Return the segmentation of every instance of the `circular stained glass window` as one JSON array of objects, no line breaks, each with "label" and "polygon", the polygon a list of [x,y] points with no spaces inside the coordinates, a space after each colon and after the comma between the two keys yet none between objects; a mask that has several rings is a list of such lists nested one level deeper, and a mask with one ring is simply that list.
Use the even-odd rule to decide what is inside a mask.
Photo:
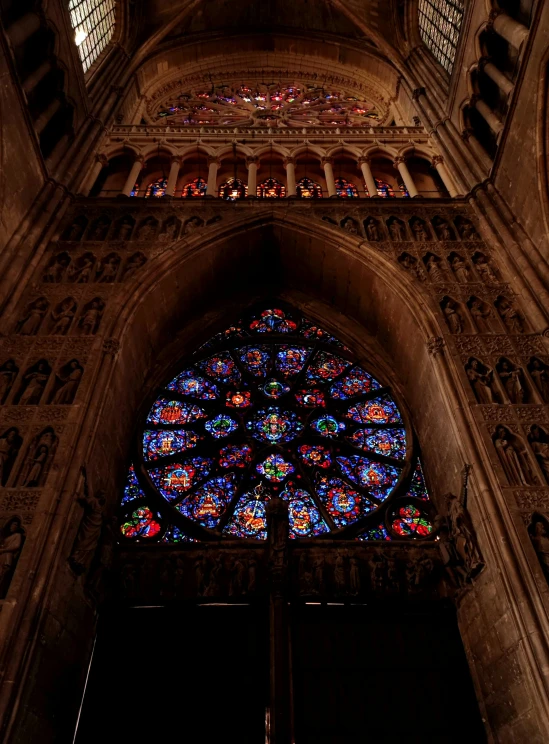
[{"label": "circular stained glass window", "polygon": [[[412,435],[389,388],[357,363],[351,351],[330,333],[287,306],[274,303],[252,312],[199,347],[185,369],[161,389],[149,412],[139,438],[139,453],[130,469],[122,501],[124,538],[171,542],[219,538],[266,539],[266,503],[276,496],[288,502],[290,538],[339,537],[373,540],[426,539],[432,535],[432,510],[420,462],[413,454]],[[146,529],[145,522],[154,515],[154,529]]]}]

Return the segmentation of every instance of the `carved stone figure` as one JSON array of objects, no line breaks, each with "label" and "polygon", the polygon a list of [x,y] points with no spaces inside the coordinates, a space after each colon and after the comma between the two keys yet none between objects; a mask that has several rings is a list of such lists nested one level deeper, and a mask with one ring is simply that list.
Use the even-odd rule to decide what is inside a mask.
[{"label": "carved stone figure", "polygon": [[114,283],[117,275],[120,263],[120,257],[115,253],[110,253],[101,263],[97,275],[97,281],[100,283]]},{"label": "carved stone figure", "polygon": [[344,559],[342,555],[338,553],[336,557],[334,568],[334,581],[336,593],[339,595],[344,595],[346,592],[346,581],[345,566]]},{"label": "carved stone figure", "polygon": [[87,253],[83,254],[72,267],[68,277],[71,282],[78,283],[88,283],[92,276],[94,267],[96,262],[96,258],[94,254],[88,251]]},{"label": "carved stone figure", "polygon": [[256,590],[257,582],[257,562],[256,558],[252,556],[248,561],[247,565],[248,567],[248,577],[247,594],[254,594]]},{"label": "carved stone figure", "polygon": [[62,253],[55,257],[49,264],[43,276],[43,281],[46,283],[60,283],[65,272],[70,263],[70,256],[66,253]]},{"label": "carved stone figure", "polygon": [[152,217],[147,217],[141,224],[138,229],[136,236],[137,240],[143,241],[153,239],[156,233],[158,222]]},{"label": "carved stone figure", "polygon": [[388,224],[389,232],[390,236],[393,241],[397,242],[406,240],[406,236],[404,224],[399,220],[395,218]]},{"label": "carved stone figure", "polygon": [[185,222],[183,230],[183,235],[189,235],[199,228],[203,227],[204,223],[202,219],[196,216],[193,216]]},{"label": "carved stone figure", "polygon": [[437,541],[443,565],[452,583],[456,586],[460,586],[467,580],[467,572],[450,534],[449,519],[439,513],[434,520],[434,527],[437,537]]},{"label": "carved stone figure", "polygon": [[498,278],[484,254],[479,252],[473,256],[473,262],[475,265],[477,271],[482,282],[489,285],[498,283]]},{"label": "carved stone figure", "polygon": [[510,484],[518,486],[531,484],[532,479],[526,453],[524,449],[520,449],[516,440],[505,427],[499,426],[494,437],[494,444],[507,479]]},{"label": "carved stone figure", "polygon": [[0,437],[0,485],[5,486],[7,482],[17,455],[22,443],[22,439],[19,435],[19,430],[15,427],[9,427]]},{"label": "carved stone figure", "polygon": [[462,334],[464,329],[463,317],[456,302],[449,297],[443,305],[443,312],[447,323],[451,333],[456,334]]},{"label": "carved stone figure", "polygon": [[387,588],[393,591],[398,589],[399,585],[398,566],[397,562],[394,558],[390,557],[387,560]]},{"label": "carved stone figure", "polygon": [[287,503],[280,498],[274,497],[267,502],[266,509],[269,556],[269,563],[271,587],[274,596],[281,597],[285,594],[288,569],[288,546],[289,516]]},{"label": "carved stone figure", "polygon": [[432,571],[434,565],[431,558],[425,555],[421,555],[416,551],[412,551],[406,563],[405,570],[408,590],[412,593],[420,591],[427,578]]},{"label": "carved stone figure", "polygon": [[370,218],[366,220],[364,224],[366,229],[367,236],[370,241],[376,242],[380,240],[380,234],[377,222],[374,218],[370,217]]},{"label": "carved stone figure", "polygon": [[430,240],[424,222],[418,218],[417,218],[412,221],[411,226],[412,232],[416,241],[420,242],[424,242]]},{"label": "carved stone figure", "polygon": [[436,283],[443,283],[446,281],[446,277],[441,267],[440,259],[433,254],[428,254],[425,262],[426,268],[432,281]]},{"label": "carved stone figure", "polygon": [[300,557],[299,566],[299,584],[300,594],[304,596],[312,595],[313,591],[313,576],[308,564],[307,554],[303,552]]},{"label": "carved stone figure", "polygon": [[178,232],[180,223],[177,219],[171,218],[164,223],[162,230],[158,237],[159,241],[164,242],[170,242],[176,239]]},{"label": "carved stone figure", "polygon": [[16,402],[21,405],[35,405],[39,403],[52,370],[46,361],[42,359],[27,369],[23,376]]},{"label": "carved stone figure", "polygon": [[8,396],[19,371],[13,359],[8,359],[4,364],[0,366],[0,404],[4,403]]},{"label": "carved stone figure", "polygon": [[205,586],[205,563],[203,555],[198,555],[194,562],[195,580],[196,591],[198,596],[202,596],[204,594]]},{"label": "carved stone figure", "polygon": [[44,468],[48,457],[48,448],[44,445],[40,445],[34,453],[27,476],[22,484],[25,487],[36,487],[39,485]]},{"label": "carved stone figure", "polygon": [[2,541],[0,544],[0,598],[2,599],[6,597],[20,555],[25,541],[25,532],[21,520],[19,516],[12,516],[4,526],[2,530]]},{"label": "carved stone figure", "polygon": [[454,254],[454,256],[451,261],[451,267],[454,274],[458,282],[463,283],[468,283],[471,279],[470,271],[465,261],[458,254]]},{"label": "carved stone figure", "polygon": [[112,568],[117,532],[117,523],[115,518],[103,520],[103,524],[100,541],[91,564],[89,577],[86,587],[88,593],[98,602],[108,588],[109,578]]},{"label": "carved stone figure", "polygon": [[77,305],[75,301],[72,297],[66,297],[50,314],[52,323],[51,334],[54,335],[66,335],[71,325],[77,309]]},{"label": "carved stone figure", "polygon": [[323,556],[317,556],[313,561],[313,588],[314,594],[319,595],[324,594],[325,588],[325,581],[324,576],[325,562]]},{"label": "carved stone figure", "polygon": [[466,572],[469,577],[474,576],[483,566],[475,532],[469,513],[464,502],[466,490],[466,485],[460,497],[448,492],[444,497],[447,509],[449,532],[456,550],[463,563]]},{"label": "carved stone figure", "polygon": [[[528,368],[531,376],[541,397],[544,402],[549,403],[549,373],[546,365],[534,356],[530,361]],[[0,399],[2,397],[0,393]]]},{"label": "carved stone figure", "polygon": [[174,593],[177,598],[183,596],[184,590],[185,571],[185,567],[182,559],[178,558],[175,561],[174,577],[173,581]]},{"label": "carved stone figure", "polygon": [[538,516],[534,514],[529,530],[530,538],[546,579],[549,583],[549,536],[546,523]]},{"label": "carved stone figure", "polygon": [[485,367],[476,358],[471,358],[466,366],[466,373],[476,398],[479,403],[486,404],[491,404],[497,402],[497,397],[493,388],[493,371]]},{"label": "carved stone figure", "polygon": [[399,262],[405,270],[409,271],[415,278],[422,282],[426,279],[425,275],[418,262],[416,258],[405,252],[398,259]]},{"label": "carved stone figure", "polygon": [[521,370],[517,368],[506,359],[502,359],[496,367],[500,378],[503,384],[510,402],[514,404],[522,404],[525,399],[525,389],[522,382],[522,374]]},{"label": "carved stone figure", "polygon": [[440,219],[436,225],[436,230],[439,238],[443,241],[450,241],[454,239],[454,236],[450,226],[446,220]]},{"label": "carved stone figure", "polygon": [[372,587],[376,590],[383,590],[386,584],[387,570],[386,560],[383,554],[374,554],[369,561],[369,564],[371,568],[371,575]]},{"label": "carved stone figure", "polygon": [[217,556],[211,569],[208,583],[204,590],[204,596],[218,596],[221,591],[221,580],[223,572],[223,560],[221,556]]},{"label": "carved stone figure", "polygon": [[105,492],[101,490],[95,495],[89,490],[86,478],[84,476],[84,485],[82,497],[78,499],[84,508],[84,513],[82,517],[75,541],[69,560],[69,564],[75,573],[82,574],[87,570],[98,545],[101,534],[103,522],[103,514],[106,502]]},{"label": "carved stone figure", "polygon": [[118,223],[114,230],[112,235],[112,239],[115,240],[125,241],[130,239],[133,229],[135,222],[132,217],[126,216]]},{"label": "carved stone figure", "polygon": [[62,239],[68,241],[78,241],[82,238],[85,228],[87,225],[87,221],[85,217],[81,216],[80,217],[76,217],[71,225],[67,227],[63,234]]},{"label": "carved stone figure", "polygon": [[24,316],[22,317],[17,326],[17,332],[21,335],[36,335],[40,328],[49,306],[48,302],[43,296],[34,301],[26,308]]},{"label": "carved stone figure", "polygon": [[21,486],[31,488],[37,487],[43,484],[46,479],[51,461],[55,453],[58,441],[52,428],[48,427],[35,437],[28,448],[25,461],[19,475],[18,482]]},{"label": "carved stone figure", "polygon": [[50,402],[55,405],[72,404],[74,400],[83,373],[83,369],[78,360],[73,359],[62,367],[56,377],[56,383],[53,395]]},{"label": "carved stone figure", "polygon": [[92,335],[96,333],[98,329],[103,313],[104,307],[104,303],[100,298],[96,298],[85,306],[81,317],[78,323],[78,330],[80,335]]},{"label": "carved stone figure", "polygon": [[513,306],[511,302],[501,296],[496,303],[499,314],[508,330],[511,333],[520,334],[524,332],[524,324],[522,318]]},{"label": "carved stone figure", "polygon": [[471,221],[465,218],[461,217],[458,222],[456,219],[456,224],[458,224],[458,230],[459,230],[461,238],[466,241],[471,240],[476,240],[478,236],[474,226]]},{"label": "carved stone figure", "polygon": [[476,297],[472,297],[469,301],[468,305],[475,325],[479,333],[493,333],[493,329],[490,320],[494,321],[494,317],[491,308]]},{"label": "carved stone figure", "polygon": [[349,233],[354,235],[358,235],[358,225],[355,220],[347,216],[341,223],[341,227]]},{"label": "carved stone figure", "polygon": [[545,479],[549,485],[549,437],[543,429],[537,425],[532,425],[529,432],[528,437],[532,450],[539,464]]},{"label": "carved stone figure", "polygon": [[147,259],[143,253],[137,252],[130,257],[127,262],[124,268],[122,275],[121,280],[125,281],[133,277],[134,274],[145,264]]},{"label": "carved stone figure", "polygon": [[106,216],[102,216],[96,220],[92,226],[88,235],[87,239],[91,241],[103,241],[106,237],[110,224],[110,220]]},{"label": "carved stone figure", "polygon": [[350,593],[355,596],[359,594],[361,589],[361,582],[359,562],[356,557],[350,557],[350,573],[349,577]]},{"label": "carved stone figure", "polygon": [[244,565],[238,557],[235,559],[231,559],[229,566],[229,585],[228,592],[229,596],[240,596],[243,592]]}]

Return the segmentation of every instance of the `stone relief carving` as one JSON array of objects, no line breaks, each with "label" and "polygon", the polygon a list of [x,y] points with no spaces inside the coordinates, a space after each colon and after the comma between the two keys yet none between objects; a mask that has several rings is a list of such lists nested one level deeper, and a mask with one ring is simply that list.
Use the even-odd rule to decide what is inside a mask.
[{"label": "stone relief carving", "polygon": [[364,226],[368,240],[373,242],[377,242],[381,240],[380,228],[377,219],[370,217],[363,222]]},{"label": "stone relief carving", "polygon": [[138,227],[134,237],[135,240],[143,241],[152,240],[156,235],[158,227],[158,220],[157,220],[151,216],[149,216],[142,221]]},{"label": "stone relief carving", "polygon": [[45,359],[41,359],[29,367],[23,374],[19,389],[14,397],[13,402],[20,405],[35,405],[39,404],[51,373],[51,367]]},{"label": "stone relief carving", "polygon": [[142,252],[136,252],[128,259],[123,269],[121,277],[121,281],[125,281],[132,278],[137,271],[146,263],[147,259]]},{"label": "stone relief carving", "polygon": [[84,371],[80,363],[77,359],[72,359],[60,368],[56,374],[54,384],[50,394],[50,398],[49,402],[54,405],[67,405],[73,403]]},{"label": "stone relief carving", "polygon": [[386,223],[388,228],[390,237],[392,241],[398,242],[405,241],[408,239],[406,231],[405,223],[401,220],[395,217],[391,217]]},{"label": "stone relief carving", "polygon": [[536,481],[531,468],[526,448],[520,439],[511,433],[509,429],[503,426],[498,426],[493,436],[494,445],[504,471],[506,477],[510,485],[535,485]]},{"label": "stone relief carving", "polygon": [[93,221],[86,236],[86,240],[91,241],[104,241],[107,235],[111,222],[110,218],[106,215],[102,215]]},{"label": "stone relief carving", "polygon": [[88,224],[87,218],[83,215],[79,215],[74,218],[72,224],[69,225],[62,234],[61,240],[72,242],[79,241],[81,240]]},{"label": "stone relief carving", "polygon": [[425,221],[417,217],[415,217],[410,220],[410,227],[415,240],[419,242],[425,242],[431,240],[430,235],[427,229]]},{"label": "stone relief carving", "polygon": [[7,483],[18,453],[22,443],[22,438],[17,427],[10,427],[0,435],[0,485],[5,486]]},{"label": "stone relief carving", "polygon": [[520,334],[524,332],[524,322],[522,317],[518,311],[517,311],[512,302],[503,296],[499,296],[496,301],[496,308],[508,331],[514,334]]},{"label": "stone relief carving", "polygon": [[545,403],[549,403],[549,371],[547,366],[541,360],[533,356],[528,365],[528,369],[540,396]]},{"label": "stone relief carving", "polygon": [[442,284],[447,281],[447,277],[445,271],[444,271],[439,257],[432,253],[428,253],[423,260],[428,274],[432,282],[439,284]]},{"label": "stone relief carving", "polygon": [[164,221],[161,231],[158,237],[159,241],[164,242],[170,242],[175,241],[178,237],[181,226],[181,222],[174,216],[173,216]]},{"label": "stone relief carving", "polygon": [[472,222],[468,219],[462,216],[458,216],[454,221],[454,223],[462,240],[467,241],[478,240],[478,234]]},{"label": "stone relief carving", "polygon": [[528,401],[528,397],[524,382],[524,377],[521,369],[513,364],[507,358],[501,358],[496,367],[500,379],[502,383],[509,401],[514,404],[521,404]]},{"label": "stone relief carving", "polygon": [[471,272],[469,266],[460,254],[453,252],[449,255],[448,260],[453,273],[456,279],[459,283],[466,284],[471,281]]},{"label": "stone relief carving", "polygon": [[58,283],[62,281],[67,270],[71,262],[71,258],[67,252],[62,252],[50,260],[42,277],[43,282],[48,283]]},{"label": "stone relief carving", "polygon": [[13,386],[15,380],[19,371],[13,359],[9,359],[0,366],[0,404],[5,403]]},{"label": "stone relief carving", "polygon": [[98,283],[111,284],[115,282],[118,274],[121,260],[119,255],[115,252],[111,252],[101,260],[97,269],[95,278]]},{"label": "stone relief carving", "polygon": [[33,439],[28,447],[26,456],[20,471],[18,481],[18,485],[27,488],[36,488],[44,485],[58,444],[58,438],[51,427],[46,427],[43,431],[37,434]]},{"label": "stone relief carving", "polygon": [[401,266],[413,276],[420,281],[423,282],[426,280],[426,276],[417,259],[410,254],[405,252],[399,256],[398,260]]},{"label": "stone relief carving", "polygon": [[49,307],[49,303],[45,297],[39,297],[28,305],[16,326],[16,334],[32,336],[36,335],[40,329]]},{"label": "stone relief carving", "polygon": [[73,297],[67,297],[51,310],[49,324],[49,333],[52,335],[66,335],[71,326],[77,310],[77,303]]},{"label": "stone relief carving", "polygon": [[196,230],[204,227],[204,220],[197,216],[193,216],[185,221],[183,228],[182,234],[187,236],[192,234]]},{"label": "stone relief carving", "polygon": [[110,236],[112,240],[126,241],[131,239],[132,232],[135,226],[135,220],[129,214],[119,219],[115,222]]},{"label": "stone relief carving", "polygon": [[471,316],[478,332],[482,334],[486,334],[497,333],[501,330],[492,310],[491,306],[481,300],[475,296],[471,296],[467,303]]},{"label": "stone relief carving", "polygon": [[464,315],[458,303],[450,297],[445,296],[440,304],[447,324],[449,329],[452,334],[461,334],[464,330]]},{"label": "stone relief carving", "polygon": [[347,217],[340,221],[340,227],[349,233],[353,235],[359,235],[359,226],[358,222],[351,217]]},{"label": "stone relief carving", "polygon": [[494,384],[493,371],[480,362],[477,358],[471,357],[465,367],[465,370],[477,402],[483,404],[490,404],[500,402],[500,398]]},{"label": "stone relief carving", "polygon": [[9,519],[3,527],[1,532],[0,555],[0,598],[2,599],[6,597],[13,576],[26,538],[26,534],[22,524],[22,520],[20,516],[16,515]]},{"label": "stone relief carving", "polygon": [[68,281],[79,284],[86,284],[92,279],[97,258],[94,253],[88,251],[78,258],[71,266],[68,272]]},{"label": "stone relief carving", "polygon": [[455,240],[455,235],[450,225],[444,218],[440,217],[435,217],[432,219],[432,223],[438,238],[443,241],[451,241]]},{"label": "stone relief carving", "polygon": [[479,251],[477,251],[472,258],[473,263],[480,278],[483,283],[490,285],[499,283],[499,279],[495,271],[488,260],[485,254]]},{"label": "stone relief carving", "polygon": [[531,448],[543,474],[545,480],[549,485],[549,436],[545,429],[535,424],[530,427],[528,438]]},{"label": "stone relief carving", "polygon": [[72,550],[68,560],[73,571],[78,575],[85,573],[89,567],[98,545],[101,535],[103,523],[103,514],[106,501],[104,491],[100,490],[96,494],[92,493],[89,487],[85,470],[82,469],[82,495],[77,498],[84,510]]},{"label": "stone relief carving", "polygon": [[532,544],[546,579],[549,583],[549,531],[547,517],[538,513],[534,513],[531,517],[528,531]]},{"label": "stone relief carving", "polygon": [[93,335],[97,332],[102,318],[105,307],[105,303],[100,297],[96,297],[84,306],[80,317],[77,324],[77,333],[84,336]]}]

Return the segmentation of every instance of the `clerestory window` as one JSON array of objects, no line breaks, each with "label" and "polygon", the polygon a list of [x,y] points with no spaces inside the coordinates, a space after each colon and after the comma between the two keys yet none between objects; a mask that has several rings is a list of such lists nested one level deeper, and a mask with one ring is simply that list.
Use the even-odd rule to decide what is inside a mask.
[{"label": "clerestory window", "polygon": [[419,27],[421,38],[438,62],[451,74],[455,59],[464,9],[463,0],[419,0]]},{"label": "clerestory window", "polygon": [[113,36],[115,21],[115,0],[69,0],[69,7],[71,23],[75,33],[75,42],[78,49],[84,72],[88,70],[108,44]]}]

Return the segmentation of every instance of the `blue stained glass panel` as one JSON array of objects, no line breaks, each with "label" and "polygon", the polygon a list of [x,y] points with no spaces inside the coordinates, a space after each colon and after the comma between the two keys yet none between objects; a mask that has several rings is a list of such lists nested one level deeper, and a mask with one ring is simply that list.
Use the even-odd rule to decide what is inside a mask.
[{"label": "blue stained glass panel", "polygon": [[329,468],[332,464],[332,459],[330,451],[325,447],[318,445],[303,444],[298,449],[299,454],[304,464],[310,467],[319,467],[325,469]]},{"label": "blue stained glass panel", "polygon": [[351,363],[344,359],[334,354],[324,351],[320,351],[315,356],[307,370],[307,379],[314,382],[331,382],[348,368]]},{"label": "blue stained glass panel", "polygon": [[219,392],[217,386],[194,372],[194,370],[186,370],[168,384],[167,389],[178,392],[183,395],[204,400],[213,400],[219,398]]},{"label": "blue stained glass panel", "polygon": [[358,539],[363,541],[374,540],[385,540],[389,541],[393,539],[391,537],[388,533],[384,525],[382,523],[376,527],[366,530],[358,536]]},{"label": "blue stained glass panel", "polygon": [[287,477],[294,472],[294,466],[285,460],[281,455],[275,454],[271,454],[262,462],[257,464],[256,468],[257,472],[268,480],[277,483],[282,481]]},{"label": "blue stained glass panel", "polygon": [[426,485],[420,461],[418,460],[415,468],[410,487],[409,496],[415,497],[424,500],[429,500],[429,494]]},{"label": "blue stained glass panel", "polygon": [[231,468],[235,467],[242,468],[246,468],[253,458],[253,452],[251,447],[245,444],[243,445],[232,445],[225,447],[220,450],[220,456],[219,463],[222,468]]},{"label": "blue stained glass panel", "polygon": [[312,340],[316,340],[339,347],[344,350],[349,351],[346,346],[336,338],[320,327],[307,320],[304,320],[301,325],[300,334],[306,338]]},{"label": "blue stained glass panel", "polygon": [[261,333],[291,333],[296,330],[297,324],[291,318],[287,317],[284,311],[277,308],[265,310],[253,319],[250,325],[250,330]]},{"label": "blue stained glass panel", "polygon": [[329,529],[317,506],[308,492],[302,489],[297,487],[295,483],[289,483],[281,494],[281,498],[288,500],[289,522],[289,534],[290,538],[301,538],[312,537],[327,533]]},{"label": "blue stained glass panel", "polygon": [[290,388],[289,386],[284,384],[273,378],[265,383],[261,388],[264,394],[269,398],[274,399],[278,399],[283,395],[289,392]]},{"label": "blue stained glass panel", "polygon": [[171,464],[161,468],[151,469],[149,473],[151,479],[165,499],[169,502],[179,498],[187,492],[199,481],[208,476],[213,466],[213,460],[209,458],[198,457],[185,460],[180,463]]},{"label": "blue stained glass panel", "polygon": [[347,437],[349,443],[361,449],[372,451],[384,456],[400,459],[404,458],[406,454],[406,435],[404,429],[357,429],[355,432]]},{"label": "blue stained glass panel", "polygon": [[275,443],[282,442],[292,441],[303,428],[302,424],[294,413],[290,411],[285,411],[273,406],[265,409],[260,409],[251,420],[247,422],[247,428],[256,440]]},{"label": "blue stained glass panel", "polygon": [[269,497],[269,493],[260,486],[256,486],[253,490],[243,495],[239,501],[231,518],[224,529],[224,533],[241,538],[249,538],[261,540],[265,540],[267,536],[266,508],[265,504]]},{"label": "blue stained glass panel", "polygon": [[245,346],[240,351],[240,361],[251,374],[256,377],[265,377],[271,370],[271,358],[269,346]]},{"label": "blue stained glass panel", "polygon": [[395,423],[402,424],[400,413],[395,403],[387,397],[382,397],[373,400],[359,403],[348,408],[346,415],[361,424],[384,424]]},{"label": "blue stained glass panel", "polygon": [[311,427],[314,431],[322,436],[329,438],[334,438],[338,436],[339,432],[344,430],[346,427],[344,423],[339,421],[335,417],[328,415],[324,415],[319,418],[311,422]]},{"label": "blue stained glass panel", "polygon": [[282,346],[276,356],[276,368],[278,372],[287,378],[295,377],[303,368],[312,350],[311,348],[302,347]]},{"label": "blue stained glass panel", "polygon": [[206,417],[205,412],[197,405],[170,400],[164,397],[159,397],[152,407],[147,418],[147,423],[168,425],[173,424],[178,424],[183,425]]},{"label": "blue stained glass panel", "polygon": [[160,516],[154,512],[147,506],[140,506],[126,517],[120,527],[121,532],[124,537],[130,539],[137,539],[142,538],[149,539],[155,537],[161,530]]},{"label": "blue stained glass panel", "polygon": [[374,504],[366,500],[364,496],[360,494],[339,478],[319,475],[316,480],[317,493],[337,526],[341,528],[355,522],[374,508]]},{"label": "blue stained glass panel", "polygon": [[229,352],[221,352],[197,364],[198,368],[209,377],[222,384],[238,384],[241,379],[241,374]]},{"label": "blue stained glass panel", "polygon": [[198,442],[204,437],[193,431],[183,430],[165,430],[161,431],[153,430],[145,430],[143,436],[143,451],[145,459],[148,461],[171,455],[178,452],[183,452],[191,449],[197,446]]},{"label": "blue stained glass panel", "polygon": [[237,422],[232,418],[226,414],[222,413],[209,421],[205,425],[205,429],[216,439],[224,438],[230,435],[236,431],[238,427]]},{"label": "blue stained glass panel", "polygon": [[145,495],[138,482],[135,472],[134,466],[130,464],[121,504],[124,504],[134,500],[145,498]]},{"label": "blue stained glass panel", "polygon": [[372,377],[361,368],[353,368],[350,372],[337,382],[332,385],[330,389],[330,394],[334,399],[345,400],[349,398],[367,394],[374,390],[381,388],[380,383]]},{"label": "blue stained glass panel", "polygon": [[295,396],[298,403],[300,405],[307,408],[321,407],[325,407],[326,404],[324,392],[315,387],[310,389],[304,389],[297,392]]},{"label": "blue stained glass panel", "polygon": [[200,541],[190,537],[180,530],[178,526],[170,525],[167,529],[161,541],[163,543],[195,543]]},{"label": "blue stained glass panel", "polygon": [[183,515],[198,522],[202,526],[212,529],[216,527],[230,502],[235,495],[237,480],[233,473],[221,477],[210,479],[176,507]]},{"label": "blue stained glass panel", "polygon": [[372,495],[381,500],[384,500],[388,496],[388,492],[393,489],[397,482],[400,474],[399,470],[391,465],[382,464],[357,455],[349,457],[336,457],[337,461],[342,472],[345,476],[357,484],[367,489]]}]

